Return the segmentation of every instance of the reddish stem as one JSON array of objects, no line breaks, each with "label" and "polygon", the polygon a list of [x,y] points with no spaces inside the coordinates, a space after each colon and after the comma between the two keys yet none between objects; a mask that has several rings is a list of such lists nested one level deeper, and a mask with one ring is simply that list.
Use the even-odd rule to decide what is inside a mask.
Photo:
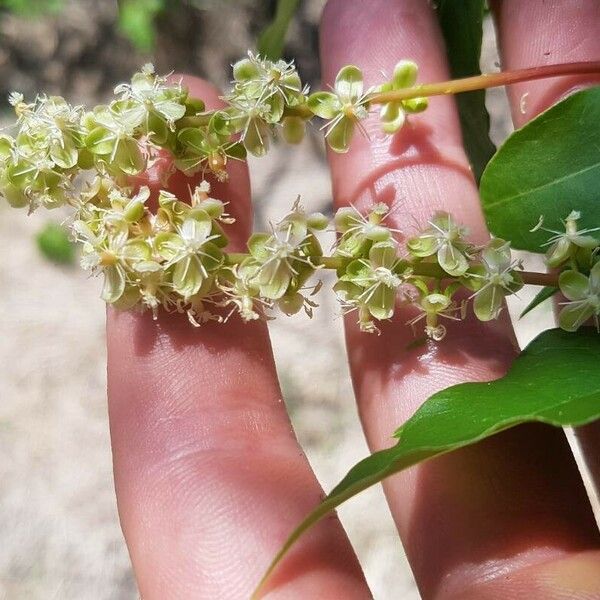
[{"label": "reddish stem", "polygon": [[407,100],[418,97],[453,94],[513,84],[519,82],[570,75],[587,75],[592,74],[600,76],[600,61],[590,61],[540,66],[518,70],[493,73],[435,83],[418,85],[411,88],[373,94],[369,98],[369,103],[380,104],[395,101]]}]

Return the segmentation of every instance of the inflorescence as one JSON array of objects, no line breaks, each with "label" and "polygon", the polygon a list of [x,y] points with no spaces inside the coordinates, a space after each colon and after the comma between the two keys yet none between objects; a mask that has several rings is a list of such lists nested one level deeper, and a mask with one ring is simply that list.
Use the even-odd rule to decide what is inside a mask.
[{"label": "inflorescence", "polygon": [[[411,305],[417,310],[409,322],[413,327],[423,322],[426,336],[437,341],[445,336],[444,320],[462,320],[472,304],[473,313],[482,321],[498,318],[504,298],[531,281],[512,257],[509,243],[497,238],[480,248],[467,241],[467,232],[446,213],[436,213],[426,227],[401,248],[395,231],[385,222],[391,208],[378,203],[364,215],[351,206],[337,210],[333,222],[338,238],[331,256],[324,256],[317,234],[329,226],[329,219],[320,213],[306,214],[299,203],[267,233],[255,233],[248,241],[248,253],[229,253],[226,226],[232,222],[223,201],[212,197],[207,177],[226,181],[228,161],[264,155],[277,132],[289,143],[301,142],[308,121],[317,116],[325,120],[325,138],[333,151],[347,152],[354,131],[364,129],[361,122],[377,104],[382,130],[391,135],[401,128],[409,114],[426,110],[427,98],[411,92],[409,99],[396,99],[392,91],[417,89],[417,65],[410,61],[398,62],[389,81],[365,90],[361,70],[354,66],[341,68],[332,90],[309,94],[291,62],[272,62],[250,54],[233,66],[234,82],[222,109],[206,110],[202,100],[191,97],[182,82],[157,75],[150,64],[115,91],[115,100],[89,111],[69,105],[62,97],[40,96],[31,104],[14,92],[9,99],[17,114],[16,135],[0,135],[0,194],[14,207],[39,208],[71,207],[68,223],[75,239],[82,244],[82,268],[104,275],[103,300],[117,308],[186,313],[194,326],[210,320],[225,321],[236,312],[246,321],[268,317],[276,307],[287,314],[312,313],[320,283],[309,282],[320,268],[335,269],[338,280],[333,288],[346,312],[355,311],[362,331],[378,331],[377,322],[391,318],[399,305]],[[576,211],[565,218],[565,232],[550,231],[547,265],[561,270],[556,283],[566,298],[560,313],[560,326],[571,331],[600,315],[600,242],[590,234],[597,230],[578,231]],[[161,173],[163,188],[174,171],[204,178],[188,198],[178,198],[164,189],[154,203],[148,187],[136,185],[135,178],[165,159],[165,154],[171,157],[169,169]]]}]

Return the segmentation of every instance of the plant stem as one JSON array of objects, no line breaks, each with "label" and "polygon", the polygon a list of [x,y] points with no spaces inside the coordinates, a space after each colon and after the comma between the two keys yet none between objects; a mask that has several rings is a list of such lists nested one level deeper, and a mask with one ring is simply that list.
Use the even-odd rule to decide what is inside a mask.
[{"label": "plant stem", "polygon": [[368,99],[371,104],[381,104],[393,101],[398,101],[421,97],[459,93],[513,84],[520,82],[569,75],[596,74],[600,76],[600,61],[570,63],[549,65],[517,70],[485,74],[476,76],[436,83],[418,85],[411,88],[373,94]]},{"label": "plant stem", "polygon": [[[434,263],[402,261],[403,267],[412,269],[413,275],[424,277],[429,277],[437,279],[453,279],[451,276],[444,272],[438,264]],[[539,286],[543,286],[558,287],[558,274],[523,271],[519,273],[525,284]],[[344,267],[353,259],[349,258],[334,256],[319,256],[311,259],[311,262],[317,267],[334,270]],[[251,255],[243,253],[231,253],[227,255],[226,262],[230,267],[241,263]]]},{"label": "plant stem", "polygon": [[[376,93],[366,96],[369,104],[382,104],[393,101],[399,101],[422,97],[455,94],[494,87],[498,87],[526,81],[563,76],[592,74],[600,76],[600,61],[588,61],[559,64],[547,65],[518,70],[484,74],[476,76],[434,83],[417,85],[410,88],[392,91]],[[200,127],[208,124],[212,115],[218,110],[209,110],[199,115],[183,117],[178,124],[185,127]],[[311,119],[314,115],[305,103],[294,106],[285,106],[283,116],[297,116],[307,120]]]},{"label": "plant stem", "polygon": [[213,110],[194,116],[190,116],[184,117],[178,121],[178,126],[182,128],[187,127],[200,127],[208,125],[211,117],[217,110]]},{"label": "plant stem", "polygon": [[[188,116],[184,117],[178,121],[178,126],[182,128],[189,127],[203,127],[208,125],[212,116],[221,109],[212,110],[206,111],[201,114],[193,116]],[[287,106],[284,108],[283,117],[294,116],[300,117],[307,120],[314,117],[312,111],[308,108],[307,104],[299,104],[295,106]]]},{"label": "plant stem", "polygon": [[547,273],[529,272],[525,271],[520,273],[521,278],[525,284],[545,287],[558,287],[558,274],[554,273]]}]

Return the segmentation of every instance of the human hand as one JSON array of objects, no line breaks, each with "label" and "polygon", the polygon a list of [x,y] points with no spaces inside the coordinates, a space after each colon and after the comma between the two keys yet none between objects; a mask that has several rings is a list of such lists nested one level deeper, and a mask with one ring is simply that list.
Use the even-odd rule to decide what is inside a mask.
[{"label": "human hand", "polygon": [[[187,320],[162,314],[156,324],[148,316],[108,311],[109,405],[119,512],[143,600],[246,599],[290,530],[319,502],[322,492],[293,434],[280,394],[265,323],[190,328]],[[423,597],[445,599],[530,598],[600,598],[600,538],[574,462],[562,432],[541,426],[524,426],[502,434],[474,447],[456,452],[393,477],[383,486]],[[434,210],[445,209],[469,227],[475,242],[486,238],[476,188],[465,157],[453,100],[440,96],[396,136],[384,139],[367,123],[372,139],[356,137],[347,155],[330,155],[335,204],[364,208],[377,201],[400,203],[393,216],[402,230],[409,217],[423,223]],[[508,318],[486,324],[473,320],[453,329],[441,345],[404,352],[411,331],[403,325],[410,316],[400,309],[392,323],[383,325],[381,337],[360,334],[351,318],[345,324],[352,375],[366,436],[373,451],[390,445],[392,431],[434,392],[457,382],[494,379],[504,374],[514,355],[514,338]],[[425,0],[336,0],[327,4],[322,27],[323,83],[331,82],[340,67],[351,62],[363,68],[367,85],[401,58],[413,58],[420,66],[422,82],[448,79],[442,46],[431,9]],[[505,67],[518,68],[549,62],[599,59],[600,55],[600,7],[596,0],[561,0],[556,2],[505,0],[496,6]],[[357,561],[337,519],[327,519],[304,537],[281,565],[264,591],[271,598],[363,599],[371,597]],[[515,125],[519,125],[584,81],[566,78],[513,86],[510,97]],[[232,163],[228,185],[215,184],[215,196],[231,202],[228,207],[237,221],[230,234],[239,250],[249,235],[252,219],[246,166]],[[187,79],[192,94],[216,106],[218,91],[197,79]],[[173,176],[174,191],[186,190],[187,180]],[[520,98],[527,91],[527,114],[520,112]]]}]

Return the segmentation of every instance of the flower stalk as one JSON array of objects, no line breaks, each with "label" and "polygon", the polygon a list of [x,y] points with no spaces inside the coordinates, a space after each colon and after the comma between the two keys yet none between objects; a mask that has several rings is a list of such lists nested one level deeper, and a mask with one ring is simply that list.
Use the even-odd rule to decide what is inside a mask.
[{"label": "flower stalk", "polygon": [[[403,261],[404,268],[410,268],[415,276],[424,277],[442,280],[451,278],[439,265],[430,263],[422,263],[410,261]],[[527,271],[518,271],[525,285],[529,285],[547,287],[558,287],[559,277],[558,273],[551,273]],[[350,263],[352,259],[336,256],[317,256],[308,258],[315,267],[336,271],[340,269],[344,269]],[[227,265],[232,266],[241,264],[251,256],[247,253],[229,253],[226,258]]]},{"label": "flower stalk", "polygon": [[368,97],[371,104],[382,104],[412,99],[420,97],[426,97],[455,94],[516,84],[517,83],[542,79],[573,75],[600,75],[600,61],[589,61],[547,65],[517,70],[483,74],[476,76],[427,84],[418,85],[406,89],[375,93]]}]

